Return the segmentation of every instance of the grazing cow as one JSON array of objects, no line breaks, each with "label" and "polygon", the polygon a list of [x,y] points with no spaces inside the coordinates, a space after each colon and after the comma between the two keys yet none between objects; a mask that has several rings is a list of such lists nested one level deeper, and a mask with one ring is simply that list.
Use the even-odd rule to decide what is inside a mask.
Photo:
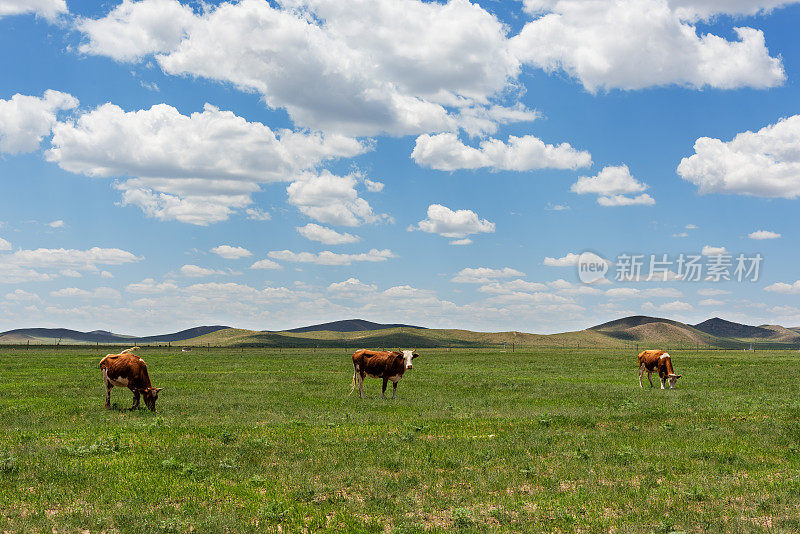
[{"label": "grazing cow", "polygon": [[382,393],[381,398],[384,398],[388,381],[393,381],[393,399],[395,399],[397,386],[405,371],[413,368],[412,360],[419,356],[414,350],[392,351],[375,351],[362,349],[355,352],[353,356],[354,374],[350,395],[358,384],[361,399],[364,399],[363,382],[366,375],[375,378],[383,378]]},{"label": "grazing cow", "polygon": [[638,355],[639,367],[639,375],[640,387],[643,388],[642,377],[645,372],[652,388],[653,384],[650,375],[654,372],[658,372],[661,382],[661,389],[665,389],[665,385],[668,379],[670,389],[674,389],[677,381],[682,375],[675,374],[672,364],[670,355],[664,351],[660,350],[645,350]]},{"label": "grazing cow", "polygon": [[100,365],[106,390],[106,397],[105,408],[111,408],[110,399],[111,391],[114,386],[128,388],[133,392],[134,398],[131,410],[139,408],[140,394],[144,397],[145,405],[154,412],[158,393],[164,388],[156,388],[152,387],[145,362],[132,352],[139,347],[134,347],[125,350],[118,354],[109,354],[101,360]]}]

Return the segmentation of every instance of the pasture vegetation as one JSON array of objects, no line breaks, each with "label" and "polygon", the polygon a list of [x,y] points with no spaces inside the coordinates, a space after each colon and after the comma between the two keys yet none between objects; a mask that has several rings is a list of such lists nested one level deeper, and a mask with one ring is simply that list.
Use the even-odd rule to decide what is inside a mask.
[{"label": "pasture vegetation", "polygon": [[366,401],[348,395],[352,376],[351,354],[342,350],[211,349],[185,353],[154,349],[142,351],[155,386],[164,387],[155,414],[145,410],[130,413],[131,392],[114,388],[114,410],[106,411],[98,361],[107,351],[86,347],[56,350],[0,350],[0,532],[285,532],[562,531],[707,532],[800,530],[800,404],[796,352],[673,352],[677,372],[684,374],[675,391],[639,390],[636,356],[631,350],[425,350],[398,386],[398,400],[381,400],[379,380],[365,381]]}]

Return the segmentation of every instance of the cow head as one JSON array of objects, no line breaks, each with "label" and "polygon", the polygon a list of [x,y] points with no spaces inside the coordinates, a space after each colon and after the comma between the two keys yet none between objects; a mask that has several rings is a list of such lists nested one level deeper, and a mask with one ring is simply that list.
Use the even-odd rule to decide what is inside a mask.
[{"label": "cow head", "polygon": [[419,355],[415,352],[417,349],[412,350],[401,350],[404,359],[405,369],[409,370],[413,368],[412,361],[415,357],[416,359]]},{"label": "cow head", "polygon": [[668,379],[669,387],[670,389],[674,389],[677,381],[677,379],[681,378],[682,375],[678,375],[673,373],[668,375]]},{"label": "cow head", "polygon": [[158,398],[158,393],[164,388],[155,388],[151,387],[149,388],[143,388],[139,390],[143,397],[144,401],[146,405],[151,411],[155,412],[155,405]]}]

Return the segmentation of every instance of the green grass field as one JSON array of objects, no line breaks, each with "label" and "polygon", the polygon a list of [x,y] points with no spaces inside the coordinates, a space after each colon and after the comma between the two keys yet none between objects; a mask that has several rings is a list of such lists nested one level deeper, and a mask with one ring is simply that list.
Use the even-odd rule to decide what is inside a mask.
[{"label": "green grass field", "polygon": [[425,350],[398,386],[398,400],[380,400],[380,380],[365,382],[366,401],[348,395],[352,376],[350,354],[335,349],[282,351],[260,349],[177,352],[142,351],[155,386],[163,387],[156,413],[127,411],[132,399],[129,390],[113,389],[114,410],[106,411],[98,362],[104,353],[81,348],[57,351],[0,349],[0,532],[283,532],[564,531],[703,532],[800,531],[800,394],[797,352],[673,352],[676,371],[684,375],[675,391],[639,390],[636,359],[632,351],[535,351]]}]

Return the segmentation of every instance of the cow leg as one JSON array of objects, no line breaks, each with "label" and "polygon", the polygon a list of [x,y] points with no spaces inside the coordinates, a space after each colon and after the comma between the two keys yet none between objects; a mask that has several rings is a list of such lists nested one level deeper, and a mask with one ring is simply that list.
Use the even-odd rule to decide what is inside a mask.
[{"label": "cow leg", "polygon": [[106,395],[105,406],[106,410],[111,408],[110,398],[113,387],[110,383],[106,383]]},{"label": "cow leg", "polygon": [[639,376],[640,388],[643,388],[642,378],[644,373],[644,366],[642,365],[639,370]]},{"label": "cow leg", "polygon": [[661,385],[661,389],[663,390],[665,389],[665,385],[666,379],[662,377],[661,379],[660,377]]},{"label": "cow leg", "polygon": [[392,399],[394,400],[396,397],[396,391],[398,383],[399,382],[395,381],[393,383],[393,394]]},{"label": "cow leg", "polygon": [[364,398],[363,387],[364,377],[365,379],[364,374],[359,373],[359,388],[360,396],[363,400]]},{"label": "cow leg", "polygon": [[381,397],[382,399],[385,398],[385,393],[387,386],[388,382],[388,378],[383,378],[382,389],[382,393]]},{"label": "cow leg", "polygon": [[131,408],[131,410],[135,410],[139,408],[140,396],[140,395],[139,391],[135,390],[133,390],[134,400],[133,399],[133,404]]},{"label": "cow leg", "polygon": [[649,380],[651,388],[655,387],[654,386],[652,382],[651,376],[651,372],[648,371],[647,374],[648,382]]}]

